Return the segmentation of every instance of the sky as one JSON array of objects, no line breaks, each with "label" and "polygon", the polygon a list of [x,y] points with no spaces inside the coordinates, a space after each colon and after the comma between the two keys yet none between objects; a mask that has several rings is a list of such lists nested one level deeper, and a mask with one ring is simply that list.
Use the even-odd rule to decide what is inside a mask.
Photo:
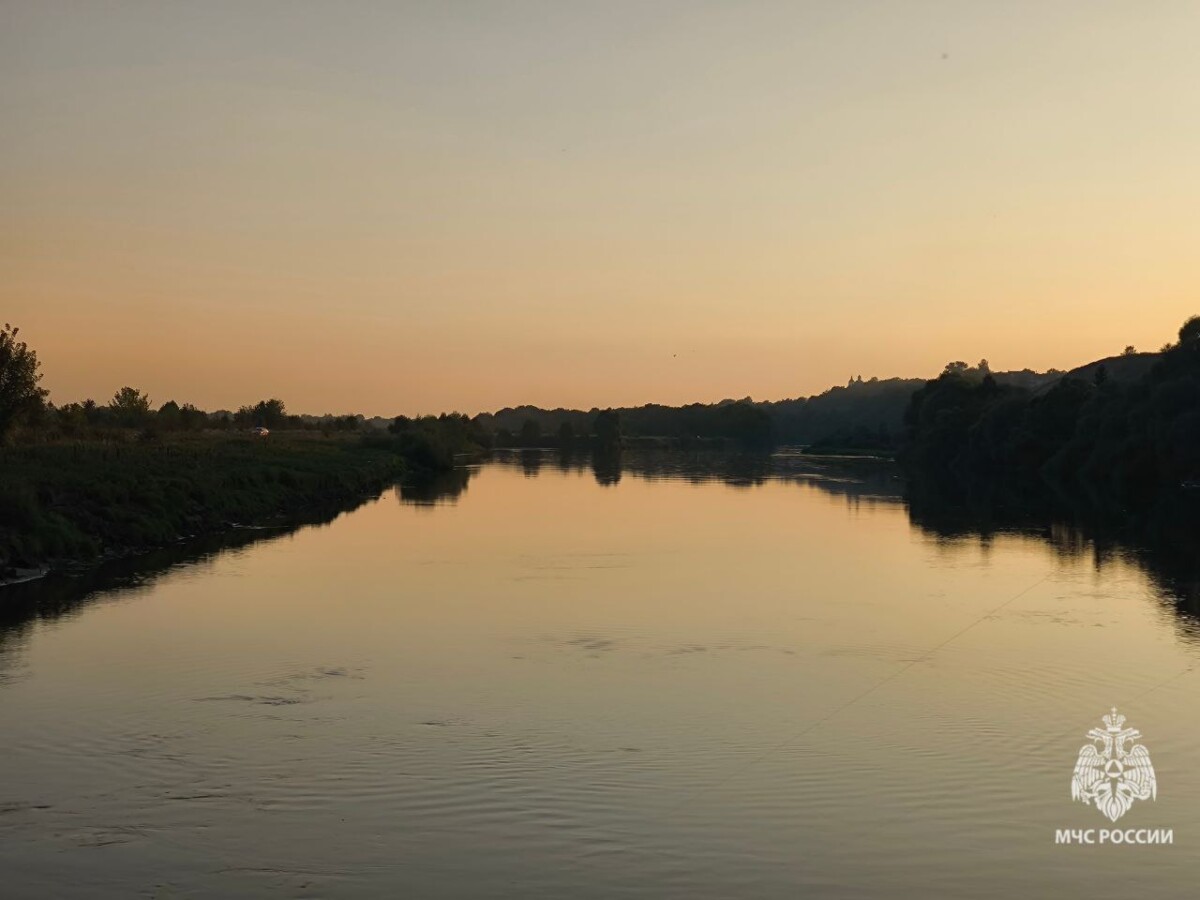
[{"label": "sky", "polygon": [[586,407],[805,396],[860,376],[934,376],[947,361],[988,359],[993,369],[1068,368],[1133,346],[1157,350],[1200,303],[1200,3],[1163,1],[795,2],[499,2],[140,2],[0,0],[0,312],[38,352],[53,402],[107,398],[124,384],[213,410],[281,396],[293,412],[472,413],[514,405]]}]

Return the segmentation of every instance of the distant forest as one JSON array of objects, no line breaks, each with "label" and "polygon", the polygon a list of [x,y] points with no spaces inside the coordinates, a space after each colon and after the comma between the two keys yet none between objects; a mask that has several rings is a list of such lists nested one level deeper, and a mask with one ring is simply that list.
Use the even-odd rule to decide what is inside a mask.
[{"label": "distant forest", "polygon": [[1125,352],[1070,370],[993,372],[985,359],[975,365],[952,361],[936,379],[855,377],[816,396],[763,402],[749,398],[675,407],[656,404],[615,409],[570,410],[522,406],[469,417],[462,414],[367,419],[360,415],[301,416],[289,413],[281,399],[267,399],[230,411],[208,412],[170,400],[155,408],[146,393],[124,386],[106,405],[90,400],[57,406],[46,402],[35,355],[6,324],[0,335],[0,443],[126,438],[152,442],[172,432],[235,432],[260,427],[282,431],[359,432],[368,440],[387,432],[412,460],[430,469],[443,469],[461,448],[515,447],[615,450],[625,444],[647,443],[684,449],[726,444],[762,450],[780,444],[800,445],[812,452],[896,455],[913,471],[952,472],[967,480],[1018,475],[1103,486],[1101,493],[1127,495],[1155,484],[1198,482],[1200,473],[1200,317],[1192,317],[1179,329],[1179,339],[1153,353]]},{"label": "distant forest", "polygon": [[[666,438],[685,445],[689,442],[723,440],[747,446],[767,446],[779,443],[809,446],[830,451],[838,449],[896,451],[902,437],[905,412],[913,393],[927,384],[925,379],[912,378],[864,379],[860,376],[816,396],[776,401],[732,400],[676,407],[653,404],[615,409],[624,438]],[[599,410],[542,409],[534,406],[522,406],[479,415],[474,420],[484,432],[493,434],[497,446],[556,446],[561,435],[589,435]],[[1053,383],[1067,373],[1056,371],[1041,373],[1026,371],[992,373],[998,383],[1033,390]],[[981,361],[979,370],[987,370],[987,361]]]},{"label": "distant forest", "polygon": [[[921,378],[851,378],[848,383],[807,398],[761,401],[749,398],[675,407],[655,404],[603,411],[617,419],[623,440],[666,440],[683,447],[712,442],[726,442],[749,448],[786,444],[803,446],[814,452],[900,454],[910,442],[925,440],[913,430],[918,421],[910,418],[910,405],[917,394],[949,375],[971,383],[985,383],[1004,389],[1009,397],[1038,397],[1063,382],[1093,383],[1097,378],[1106,380],[1111,390],[1134,383],[1148,375],[1173,345],[1169,343],[1158,352],[1138,352],[1130,345],[1120,354],[1070,370],[994,372],[985,359],[973,366],[958,360],[946,365],[943,375],[931,382]],[[602,410],[547,409],[526,405],[478,415],[471,420],[480,432],[491,436],[497,447],[553,447],[579,440],[595,433],[595,421]]]},{"label": "distant forest", "polygon": [[566,446],[597,431],[595,423],[607,416],[623,442],[654,441],[684,448],[724,442],[747,448],[794,444],[816,453],[896,455],[914,478],[949,484],[1049,484],[1065,493],[1130,504],[1148,499],[1164,487],[1200,490],[1200,317],[1192,317],[1179,329],[1179,339],[1150,354],[1127,347],[1123,353],[1070,370],[993,372],[985,359],[973,366],[954,360],[934,379],[854,379],[813,397],[766,402],[747,399],[674,407],[654,405],[608,410],[547,410],[525,405],[475,417],[472,423],[498,447]]}]

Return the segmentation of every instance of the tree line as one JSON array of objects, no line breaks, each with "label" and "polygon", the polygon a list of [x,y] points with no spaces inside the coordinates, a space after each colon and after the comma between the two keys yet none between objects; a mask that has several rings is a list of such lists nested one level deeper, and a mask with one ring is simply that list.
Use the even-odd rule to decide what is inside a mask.
[{"label": "tree line", "polygon": [[[974,366],[952,361],[936,380],[857,377],[813,397],[759,403],[750,398],[674,407],[657,404],[601,410],[543,409],[527,405],[469,417],[456,413],[412,418],[397,415],[386,427],[394,435],[448,435],[447,444],[463,441],[479,447],[618,447],[625,439],[666,438],[678,446],[700,446],[715,439],[754,450],[788,442],[826,451],[898,452],[915,467],[949,466],[961,472],[1057,470],[1080,465],[1089,479],[1108,478],[1131,485],[1153,470],[1155,479],[1195,478],[1185,448],[1194,423],[1188,416],[1190,381],[1176,371],[1196,330],[1193,318],[1181,329],[1179,343],[1169,343],[1158,353],[1139,353],[1130,345],[1121,354],[1066,373],[1057,370],[993,372],[985,359]],[[368,433],[387,422],[354,415],[314,417],[290,414],[282,400],[273,397],[229,411],[209,412],[170,400],[155,408],[144,392],[124,386],[104,405],[91,400],[56,407],[46,400],[36,355],[18,336],[18,330],[7,325],[0,332],[0,442],[23,428],[48,437],[98,437],[113,429],[135,429],[145,440],[170,431],[234,430],[256,427]],[[1137,437],[1142,425],[1154,429],[1148,446]]]},{"label": "tree line", "polygon": [[[131,386],[121,387],[106,404],[90,399],[56,406],[47,401],[47,391],[39,385],[42,377],[36,352],[19,339],[19,329],[6,324],[0,332],[0,443],[9,442],[19,431],[38,440],[100,438],[134,430],[144,441],[174,432],[228,431],[261,427],[271,430],[300,430],[330,432],[379,432],[362,415],[314,416],[291,414],[282,399],[272,398],[241,406],[237,411],[206,411],[191,404],[169,400],[156,407],[147,393]],[[506,429],[491,429],[488,416],[471,417],[456,412],[414,417],[399,415],[386,424],[386,431],[419,462],[424,459],[430,469],[444,468],[448,455],[466,448],[546,446],[548,439],[534,420],[525,420],[516,435]],[[563,422],[548,442],[567,447],[591,443],[602,449],[620,445],[622,434],[620,414],[606,409],[586,418],[577,428],[570,422]]]},{"label": "tree line", "polygon": [[[1152,496],[1158,489],[1170,486],[1200,487],[1200,316],[1192,316],[1180,327],[1177,340],[1152,357],[1129,352],[1122,357],[1090,365],[1042,390],[1001,383],[988,372],[952,363],[938,376],[913,393],[905,414],[902,459],[916,473],[952,473],[967,481],[1004,478],[1039,479],[1131,502]],[[1132,378],[1115,378],[1112,371],[1126,362],[1139,374]]]}]

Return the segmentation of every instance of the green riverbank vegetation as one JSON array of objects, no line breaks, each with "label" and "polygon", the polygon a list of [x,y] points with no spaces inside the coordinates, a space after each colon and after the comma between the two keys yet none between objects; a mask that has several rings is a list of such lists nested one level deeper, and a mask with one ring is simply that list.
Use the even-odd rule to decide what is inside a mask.
[{"label": "green riverbank vegetation", "polygon": [[485,438],[466,416],[453,414],[409,419],[400,416],[386,428],[367,423],[361,416],[292,416],[277,398],[214,414],[169,400],[156,408],[144,392],[124,386],[105,404],[89,400],[57,407],[47,402],[36,354],[20,339],[18,330],[7,325],[0,331],[0,581],[23,570],[83,563],[151,548],[238,525],[282,523],[336,512],[401,479],[418,480],[450,471],[460,455],[479,451]]}]

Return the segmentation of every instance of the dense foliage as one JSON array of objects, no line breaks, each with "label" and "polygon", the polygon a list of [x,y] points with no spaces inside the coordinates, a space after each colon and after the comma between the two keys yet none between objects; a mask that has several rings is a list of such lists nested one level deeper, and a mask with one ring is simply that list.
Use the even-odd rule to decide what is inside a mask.
[{"label": "dense foliage", "polygon": [[914,393],[905,416],[905,461],[919,471],[951,471],[966,479],[1006,477],[1039,478],[1131,501],[1144,498],[1163,486],[1175,486],[1200,480],[1200,326],[1194,317],[1181,328],[1178,343],[1168,347],[1133,381],[1112,378],[1106,365],[1090,366],[1091,378],[1068,377],[1041,391],[1001,384],[986,372],[949,365],[941,375]]},{"label": "dense foliage", "polygon": [[747,400],[706,405],[696,404],[679,407],[652,405],[642,407],[583,411],[562,409],[548,410],[525,406],[477,416],[475,421],[481,429],[495,431],[495,446],[514,447],[561,446],[583,443],[609,448],[619,445],[623,439],[649,437],[673,439],[683,444],[692,441],[726,440],[746,446],[769,447],[776,439],[774,420],[762,407]]},{"label": "dense foliage", "polygon": [[40,412],[47,392],[39,386],[41,375],[39,371],[40,366],[35,352],[29,349],[25,342],[18,340],[19,329],[6,323],[0,330],[0,442],[4,441],[15,427],[24,419],[35,417]]},{"label": "dense foliage", "polygon": [[[905,410],[914,391],[924,386],[924,379],[864,379],[860,376],[813,397],[764,402],[747,399],[674,407],[656,404],[612,410],[620,419],[622,435],[627,439],[664,438],[683,448],[698,442],[723,441],[748,448],[763,447],[776,443],[811,445],[816,449],[845,449],[891,452],[897,447],[902,430]],[[484,431],[495,435],[496,446],[514,447],[561,446],[565,428],[577,442],[597,436],[596,423],[603,411],[594,409],[587,411],[523,406],[477,416],[475,421]],[[1063,372],[1037,373],[1028,370],[995,374],[995,379],[1004,384],[1040,387],[1056,381]]]}]

